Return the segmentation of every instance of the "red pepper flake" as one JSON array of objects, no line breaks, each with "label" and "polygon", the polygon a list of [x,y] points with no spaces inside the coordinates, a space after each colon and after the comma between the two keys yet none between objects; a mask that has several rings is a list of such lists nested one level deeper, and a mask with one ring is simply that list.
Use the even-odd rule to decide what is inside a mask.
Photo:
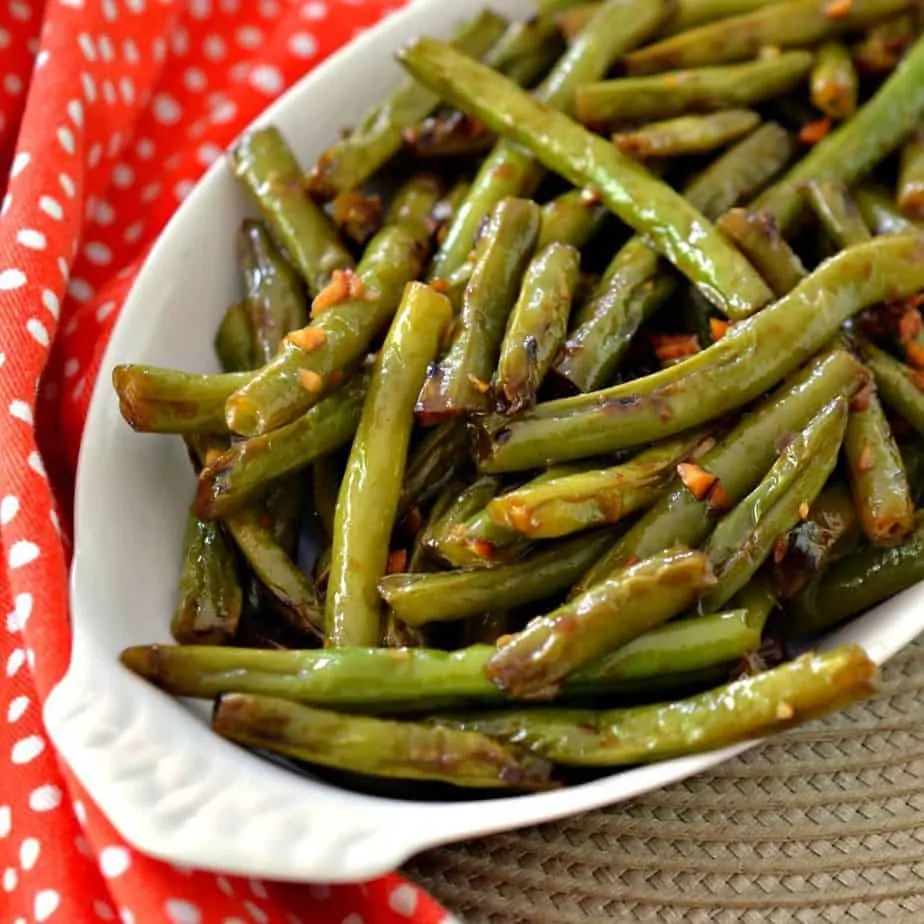
[{"label": "red pepper flake", "polygon": [[699,466],[693,463],[680,463],[677,467],[677,472],[683,484],[693,495],[697,500],[704,501],[718,482],[718,477],[707,472]]},{"label": "red pepper flake", "polygon": [[806,501],[801,501],[799,508],[799,513],[800,519],[805,520],[808,518],[810,511],[810,504]]},{"label": "red pepper flake", "polygon": [[789,539],[788,535],[783,535],[778,539],[774,545],[773,556],[773,560],[775,564],[780,564],[784,559],[788,551],[789,545]]},{"label": "red pepper flake", "polygon": [[444,294],[449,291],[449,284],[445,279],[439,278],[431,280],[430,286],[434,291],[440,294]]},{"label": "red pepper flake", "polygon": [[490,389],[490,384],[472,374],[468,374],[468,379],[476,391],[481,394],[486,394]]},{"label": "red pepper flake", "polygon": [[494,544],[486,540],[480,539],[474,539],[470,544],[470,548],[476,556],[484,560],[492,560],[496,553],[496,548]]},{"label": "red pepper flake", "polygon": [[651,339],[655,353],[659,360],[664,363],[679,359],[698,353],[701,349],[697,335],[653,335]]},{"label": "red pepper flake", "polygon": [[831,131],[832,123],[829,118],[825,118],[807,123],[801,127],[799,135],[800,140],[805,144],[816,144],[823,140]]},{"label": "red pepper flake", "polygon": [[730,499],[727,492],[718,480],[708,494],[707,503],[710,510],[714,512],[725,512],[730,506]]},{"label": "red pepper flake", "polygon": [[716,318],[710,318],[709,324],[711,337],[715,341],[722,339],[727,333],[730,327],[730,322],[724,319]]},{"label": "red pepper flake", "polygon": [[623,567],[630,567],[640,563],[641,559],[635,555],[631,555],[626,560]]},{"label": "red pepper flake", "polygon": [[869,471],[874,467],[875,459],[872,448],[867,443],[861,451],[857,461],[857,471],[862,473]]},{"label": "red pepper flake", "polygon": [[323,379],[318,373],[312,370],[302,369],[298,369],[298,377],[301,387],[310,394],[314,395],[319,393],[323,386]]},{"label": "red pepper flake", "polygon": [[313,326],[309,326],[290,332],[286,337],[286,342],[295,346],[306,353],[310,353],[322,345],[326,339],[326,335],[323,329]]},{"label": "red pepper flake", "polygon": [[334,369],[329,374],[328,378],[329,384],[333,387],[335,387],[343,381],[344,375],[341,369]]},{"label": "red pepper flake", "polygon": [[922,330],[922,322],[920,313],[915,307],[908,307],[903,313],[899,321],[899,339],[901,344],[905,345],[916,339]]},{"label": "red pepper flake", "polygon": [[919,370],[924,369],[924,344],[916,340],[906,345],[906,355],[908,360],[912,366]]},{"label": "red pepper flake", "polygon": [[824,15],[830,19],[843,19],[850,15],[852,4],[851,0],[829,0],[824,7]]},{"label": "red pepper flake", "polygon": [[390,552],[387,563],[386,574],[392,574],[401,573],[406,570],[408,561],[408,554],[406,549],[398,549]]},{"label": "red pepper flake", "polygon": [[872,395],[872,388],[870,383],[866,383],[857,393],[852,399],[850,403],[850,411],[860,413],[867,411],[869,407]]}]

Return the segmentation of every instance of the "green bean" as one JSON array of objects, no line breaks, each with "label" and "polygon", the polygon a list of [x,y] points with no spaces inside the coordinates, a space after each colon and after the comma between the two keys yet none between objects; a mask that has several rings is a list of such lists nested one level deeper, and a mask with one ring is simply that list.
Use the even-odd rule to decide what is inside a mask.
[{"label": "green bean", "polygon": [[218,519],[246,504],[277,479],[306,467],[324,455],[349,444],[357,428],[369,380],[369,373],[360,373],[350,379],[341,390],[333,393],[291,423],[257,437],[235,442],[227,450],[204,467],[200,475],[195,504],[195,512],[204,519]]},{"label": "green bean", "polygon": [[873,374],[878,392],[884,404],[910,424],[920,434],[924,436],[924,376],[899,361],[864,338],[856,337],[864,363]]},{"label": "green bean", "polygon": [[776,594],[769,576],[764,573],[759,573],[732,597],[732,604],[740,608],[745,615],[745,620],[749,628],[756,632],[758,639],[758,644],[754,646],[754,651],[760,647],[760,640],[767,622],[772,613],[778,608],[778,602]]},{"label": "green bean", "polygon": [[513,471],[644,444],[715,419],[752,401],[824,346],[853,314],[882,300],[906,297],[924,287],[924,236],[881,237],[844,252],[822,264],[790,294],[743,323],[735,325],[720,341],[681,363],[641,379],[585,395],[548,402],[502,424],[490,418],[480,423],[479,464],[486,473]]},{"label": "green bean", "polygon": [[530,87],[543,77],[564,51],[554,15],[538,15],[522,21],[515,21],[510,24],[504,34],[483,58],[486,65],[504,74],[521,86]]},{"label": "green bean", "polygon": [[914,526],[914,504],[899,450],[875,390],[871,390],[856,398],[852,406],[844,444],[851,491],[863,530],[871,542],[877,545],[895,544],[909,534]]},{"label": "green bean", "polygon": [[816,0],[791,0],[700,27],[661,41],[629,54],[624,61],[629,75],[643,75],[683,68],[711,65],[753,58],[766,46],[781,48],[809,46],[846,33],[862,31],[871,25],[908,8],[911,0],[852,0],[833,14],[827,3],[820,3]]},{"label": "green bean", "polygon": [[715,571],[718,584],[703,598],[702,605],[706,611],[715,611],[725,605],[751,578],[773,551],[775,544],[808,514],[810,505],[821,491],[836,465],[847,421],[847,400],[839,396],[819,412],[807,426],[787,445],[760,484],[719,522],[704,548]]},{"label": "green bean", "polygon": [[902,212],[912,219],[924,219],[924,132],[918,132],[907,140],[902,150],[898,190],[898,204]]},{"label": "green bean", "polygon": [[348,251],[338,239],[336,230],[323,211],[308,198],[301,186],[302,174],[298,163],[278,129],[271,126],[251,131],[243,136],[232,151],[231,160],[235,173],[253,198],[274,236],[290,255],[312,294],[316,295],[328,285],[335,270],[352,268],[354,262]]},{"label": "green bean", "polygon": [[[324,199],[332,198],[338,193],[350,191],[360,186],[375,173],[400,150],[405,129],[416,124],[437,107],[440,98],[412,80],[403,82],[380,103],[368,111],[349,135],[323,152],[309,174],[308,183],[313,194]],[[483,57],[498,40],[507,26],[507,21],[495,12],[485,9],[472,19],[460,25],[455,31],[453,42],[456,47],[476,57]]]},{"label": "green bean", "polygon": [[375,584],[386,572],[390,535],[394,526],[413,420],[414,403],[430,362],[435,358],[441,338],[453,315],[449,300],[421,283],[410,283],[377,360],[338,497],[326,607],[328,643],[333,646],[378,644],[381,632],[381,605]]},{"label": "green bean", "polygon": [[513,711],[457,714],[436,718],[442,725],[476,731],[518,744],[559,764],[585,766],[618,766],[645,763],[725,746],[777,732],[872,694],[876,668],[859,646],[844,646],[822,654],[807,654],[778,667],[686,699],[669,703],[610,710],[535,708]]},{"label": "green bean", "polygon": [[810,181],[805,188],[806,197],[813,210],[820,220],[835,249],[843,249],[870,240],[871,234],[859,210],[845,185],[837,180]]},{"label": "green bean", "polygon": [[[554,16],[579,6],[585,5],[585,0],[536,0],[535,5],[535,15],[541,17]],[[597,0],[597,6],[601,5],[602,0]]]},{"label": "green bean", "polygon": [[247,302],[238,302],[229,306],[218,329],[215,340],[215,349],[223,370],[229,373],[246,372],[254,367],[254,342],[253,329]]},{"label": "green bean", "polygon": [[765,213],[749,211],[743,208],[737,208],[727,211],[715,224],[728,236],[759,271],[778,297],[786,296],[808,275],[798,256],[780,234],[772,217]]},{"label": "green bean", "polygon": [[593,199],[580,190],[570,190],[545,204],[542,209],[542,220],[537,250],[541,251],[553,243],[567,244],[581,250],[596,236],[608,213],[604,207],[593,203]]},{"label": "green bean", "polygon": [[[601,78],[620,56],[649,36],[663,18],[666,7],[662,0],[605,0],[596,15],[537,89],[535,95],[540,104],[567,112],[572,110],[575,89],[584,83]],[[431,267],[431,278],[448,278],[467,260],[483,218],[503,199],[510,196],[529,196],[534,192],[543,176],[543,170],[530,153],[507,139],[501,139],[482,164],[466,200],[459,208]],[[451,103],[469,113],[469,108],[450,98]],[[446,100],[442,87],[432,87]],[[406,56],[399,56],[407,68]]]},{"label": "green bean", "polygon": [[[497,650],[492,642],[450,652],[421,648],[398,651],[379,648],[349,648],[324,650],[268,651],[226,647],[150,645],[126,649],[120,659],[130,670],[172,695],[208,699],[230,692],[275,696],[308,705],[351,711],[393,714],[480,705],[495,705],[505,702],[504,694],[485,677],[484,666]],[[563,693],[567,698],[601,696],[629,689],[640,683],[659,683],[668,688],[677,684],[677,678],[730,663],[760,646],[760,629],[749,612],[742,609],[676,621],[647,632],[603,658],[574,673],[565,681]]]},{"label": "green bean", "polygon": [[418,626],[437,621],[450,621],[478,616],[499,608],[509,609],[553,596],[570,586],[596,559],[612,540],[611,532],[585,534],[552,545],[516,563],[490,568],[434,574],[390,574],[379,581],[379,592],[387,604],[409,625]]},{"label": "green bean", "polygon": [[311,467],[312,506],[324,536],[328,544],[333,540],[336,502],[343,473],[343,466],[335,453],[328,453],[315,460]]},{"label": "green bean", "polygon": [[219,699],[212,716],[212,728],[221,736],[254,748],[270,750],[306,762],[377,777],[436,781],[462,787],[509,789],[532,791],[553,788],[550,764],[479,734],[412,723],[347,715],[319,710],[280,699],[231,693]]},{"label": "green bean", "polygon": [[675,550],[638,563],[590,589],[547,615],[534,618],[523,631],[504,641],[484,668],[488,678],[509,695],[518,699],[551,699],[557,694],[564,679],[577,669],[614,650],[670,619],[694,604],[702,592],[713,586],[714,578],[707,558],[699,551]]},{"label": "green bean", "polygon": [[583,123],[594,126],[620,121],[666,119],[694,112],[704,112],[753,105],[792,91],[804,80],[812,65],[813,56],[810,52],[799,50],[747,63],[678,71],[646,77],[622,78],[586,84],[579,89],[577,95],[577,115]]},{"label": "green bean", "polygon": [[234,513],[224,521],[235,543],[260,581],[280,607],[280,611],[297,632],[322,638],[324,622],[323,614],[313,582],[301,572],[274,537],[270,526],[265,523],[266,516],[257,509],[247,508]]},{"label": "green bean", "polygon": [[673,478],[677,464],[687,458],[708,434],[701,431],[684,434],[648,449],[622,465],[568,475],[538,484],[534,482],[496,498],[487,504],[487,511],[493,521],[532,539],[553,538],[607,523],[618,522],[630,514],[653,504]]},{"label": "green bean", "polygon": [[421,573],[434,570],[430,566],[430,558],[436,548],[436,539],[441,533],[441,525],[446,514],[457,502],[465,487],[459,480],[451,479],[438,493],[423,525],[414,537],[409,561],[405,573]]},{"label": "green bean", "polygon": [[821,45],[817,52],[816,59],[810,78],[811,100],[813,105],[832,120],[843,120],[853,115],[856,110],[858,93],[858,77],[849,51],[841,42],[831,41]]},{"label": "green bean", "polygon": [[[866,381],[866,369],[845,350],[834,350],[820,356],[793,375],[773,394],[763,400],[708,452],[697,461],[704,471],[717,478],[726,498],[726,505],[736,504],[759,483],[773,463],[779,449],[793,433],[802,430],[821,408],[838,395],[852,396]],[[715,525],[709,503],[697,500],[685,486],[678,484],[639,519],[581,579],[571,593],[580,593],[634,558],[645,558],[679,543],[694,547],[699,546]]]},{"label": "green bean", "polygon": [[[472,516],[483,510],[485,506],[497,493],[500,487],[500,480],[492,477],[481,477],[457,492],[455,497],[442,512],[438,520],[431,525],[426,542],[431,550],[453,565],[458,566],[453,556],[445,554],[446,543],[450,541],[454,531],[465,524]],[[488,564],[488,556],[482,555],[468,563]]]},{"label": "green bean", "polygon": [[852,190],[853,197],[867,226],[875,235],[888,234],[900,235],[924,231],[924,226],[917,224],[903,215],[895,205],[891,194],[879,184],[867,183]]},{"label": "green bean", "polygon": [[[771,293],[750,265],[686,200],[598,136],[592,135],[564,115],[530,97],[504,79],[438,41],[423,38],[401,51],[400,60],[414,75],[463,109],[532,151],[546,166],[559,172],[575,186],[596,188],[607,207],[637,231],[649,238],[653,246],[695,282],[721,310],[734,317],[746,317],[771,300]],[[698,239],[695,251],[688,246],[691,235]]]},{"label": "green bean", "polygon": [[916,515],[914,531],[898,545],[887,547],[867,546],[835,562],[820,576],[786,604],[787,628],[795,636],[814,635],[838,624],[894,596],[924,580],[924,514]]},{"label": "green bean", "polygon": [[171,623],[171,634],[181,645],[194,644],[221,645],[230,643],[236,634],[241,614],[243,599],[233,551],[220,524],[203,522],[194,516],[188,516],[184,543],[184,562],[179,585],[179,597]]},{"label": "green bean", "polygon": [[249,310],[257,352],[253,366],[263,365],[274,357],[284,336],[291,331],[302,327],[308,323],[308,310],[303,287],[296,272],[279,251],[261,223],[245,219],[238,236],[239,259],[244,277],[245,304]]},{"label": "green bean", "polygon": [[739,15],[782,1],[780,0],[677,0],[672,14],[661,34],[667,36],[687,31],[701,25]]},{"label": "green bean", "polygon": [[760,117],[753,111],[742,109],[729,109],[709,114],[683,116],[659,122],[649,123],[635,130],[614,134],[612,140],[621,152],[638,159],[679,156],[706,153],[723,147],[749,133],[760,124]]},{"label": "green bean", "polygon": [[393,223],[387,224],[370,243],[358,268],[359,291],[319,313],[308,328],[288,336],[284,349],[253,378],[228,398],[226,412],[228,427],[245,436],[259,435],[290,422],[303,414],[361,360],[375,339],[391,321],[407,283],[419,276],[425,260],[432,230],[430,214],[439,194],[430,177],[420,176],[412,179],[398,194],[398,201],[392,208]]},{"label": "green bean", "polygon": [[200,375],[145,365],[125,364],[114,367],[112,374],[112,382],[119,399],[120,411],[127,423],[138,432],[191,434],[203,432],[214,433],[227,433],[224,417],[225,400],[238,388],[250,380],[251,373],[228,373],[216,375]]},{"label": "green bean", "polygon": [[417,408],[425,421],[439,420],[448,415],[488,410],[490,381],[498,360],[508,318],[516,300],[523,274],[533,253],[538,236],[541,217],[539,207],[532,201],[512,198],[502,201],[496,208],[476,250],[477,256],[470,280],[465,290],[461,315],[448,351],[428,376],[420,395]]},{"label": "green bean", "polygon": [[784,236],[794,227],[802,213],[804,201],[800,191],[804,183],[813,180],[839,179],[850,188],[900,144],[910,132],[916,128],[924,115],[924,40],[919,40],[892,74],[880,87],[877,93],[850,119],[816,145],[777,183],[762,194],[752,206],[752,210],[769,212],[776,220]]},{"label": "green bean", "polygon": [[579,279],[580,255],[576,249],[566,244],[553,243],[536,255],[524,274],[519,297],[509,317],[500,351],[494,391],[499,403],[511,414],[535,403],[538,391],[566,335],[573,299]]}]

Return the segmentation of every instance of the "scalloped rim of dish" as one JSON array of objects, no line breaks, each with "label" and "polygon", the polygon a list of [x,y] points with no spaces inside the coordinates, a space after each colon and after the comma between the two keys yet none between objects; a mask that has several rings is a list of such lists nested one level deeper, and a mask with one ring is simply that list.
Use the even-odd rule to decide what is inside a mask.
[{"label": "scalloped rim of dish", "polygon": [[[44,716],[51,739],[85,788],[125,839],[145,853],[185,866],[277,879],[320,882],[359,881],[390,871],[419,851],[448,842],[552,820],[629,799],[713,767],[757,743],[626,770],[600,780],[549,793],[456,803],[400,801],[361,795],[297,775],[245,751],[211,733],[198,711],[161,693],[122,668],[109,636],[119,614],[107,611],[106,583],[117,579],[113,563],[97,550],[97,531],[131,525],[129,513],[113,523],[100,512],[107,454],[120,441],[112,436],[122,424],[107,374],[117,362],[131,361],[157,321],[144,313],[164,270],[176,264],[178,248],[195,246],[205,207],[221,195],[230,172],[223,160],[212,167],[170,222],[146,260],[113,333],[93,395],[78,467],[75,552],[71,578],[73,646],[70,668],[45,703]],[[419,33],[446,34],[449,23],[480,8],[483,0],[454,0],[451,12],[441,0],[417,0],[345,47],[303,79],[252,124],[279,123],[285,131],[300,121],[297,112],[335,86],[356,59],[379,60]],[[885,661],[924,629],[924,585],[918,585],[835,634],[826,644],[854,641],[864,645],[877,663]],[[493,6],[514,16],[529,8],[529,0],[494,0]],[[135,645],[151,640],[136,635]]]}]

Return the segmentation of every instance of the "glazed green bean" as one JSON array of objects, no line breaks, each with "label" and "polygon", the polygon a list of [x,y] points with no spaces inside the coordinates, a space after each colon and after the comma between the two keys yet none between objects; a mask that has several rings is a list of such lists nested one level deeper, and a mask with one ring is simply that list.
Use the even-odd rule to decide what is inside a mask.
[{"label": "glazed green bean", "polygon": [[580,255],[576,249],[566,244],[553,243],[536,255],[524,274],[519,297],[510,315],[501,347],[496,376],[495,393],[498,403],[509,413],[514,413],[535,403],[538,390],[566,336],[571,307],[579,279]]},{"label": "glazed green bean", "polygon": [[[791,377],[778,391],[762,401],[707,453],[698,460],[700,467],[718,480],[726,499],[720,507],[736,504],[760,482],[778,454],[778,449],[796,432],[801,431],[822,407],[839,395],[852,396],[866,381],[866,369],[845,350],[834,350],[818,357]],[[713,528],[714,520],[708,501],[699,501],[683,484],[678,484],[638,520],[594,565],[574,588],[572,594],[580,593],[634,558],[645,558],[679,543],[694,547],[700,545]]]},{"label": "glazed green bean", "polygon": [[614,134],[612,140],[623,153],[638,159],[680,156],[707,153],[723,147],[749,133],[760,124],[760,117],[753,111],[742,109],[730,109],[703,115],[690,115],[647,124],[635,130]]},{"label": "glazed green bean", "polygon": [[543,205],[542,218],[537,250],[541,251],[553,243],[567,244],[580,250],[594,238],[602,225],[608,213],[605,208],[597,204],[581,190],[570,190]]},{"label": "glazed green bean", "polygon": [[282,477],[305,467],[324,455],[349,444],[357,428],[369,380],[369,374],[365,372],[353,376],[342,389],[330,395],[293,422],[257,437],[235,442],[225,452],[205,466],[200,474],[195,504],[196,514],[204,519],[220,518],[250,501],[271,483]]},{"label": "glazed green bean", "polygon": [[[591,21],[535,92],[538,104],[570,113],[576,88],[587,81],[601,78],[620,56],[650,35],[661,21],[666,10],[665,0],[606,0]],[[543,172],[530,153],[502,138],[482,164],[467,197],[456,213],[431,267],[431,278],[448,278],[467,260],[484,215],[490,213],[499,202],[508,196],[529,196],[542,180]],[[448,99],[440,87],[430,87],[467,113],[471,111],[457,100]]]},{"label": "glazed green bean", "polygon": [[531,539],[553,538],[608,523],[618,522],[630,514],[654,503],[674,476],[677,464],[687,458],[706,437],[708,433],[701,431],[684,434],[648,449],[622,465],[563,476],[537,484],[533,481],[518,489],[496,498],[487,504],[487,511],[493,521]]},{"label": "glazed green bean", "polygon": [[479,466],[486,472],[514,471],[644,444],[715,419],[752,401],[824,346],[854,313],[885,298],[902,298],[916,293],[924,284],[924,236],[881,237],[844,252],[822,264],[791,293],[744,323],[735,325],[720,341],[685,361],[644,378],[585,395],[545,403],[507,422],[489,418],[480,423]]},{"label": "glazed green bean", "polygon": [[243,372],[214,375],[202,375],[143,365],[125,364],[114,367],[112,374],[112,382],[119,399],[120,411],[126,422],[137,432],[190,434],[199,433],[227,433],[224,417],[225,402],[232,393],[250,380],[252,374]]},{"label": "glazed green bean", "polygon": [[246,302],[238,302],[229,306],[220,325],[215,338],[215,350],[223,370],[228,373],[246,372],[254,367],[254,339],[250,313]]},{"label": "glazed green bean", "polygon": [[860,108],[854,116],[820,142],[777,183],[762,194],[752,206],[752,210],[769,212],[775,219],[782,233],[787,234],[797,222],[802,212],[804,201],[800,191],[804,183],[812,180],[839,179],[850,188],[897,147],[924,117],[924,39],[920,39],[868,103]]},{"label": "glazed green bean", "polygon": [[358,362],[394,316],[406,284],[419,276],[426,258],[432,227],[429,217],[439,192],[429,176],[414,177],[398,194],[398,200],[392,209],[393,222],[386,225],[369,244],[355,276],[345,280],[342,300],[317,314],[310,326],[287,337],[285,348],[250,381],[243,384],[227,401],[226,416],[229,428],[245,436],[256,436],[283,425],[305,413]]},{"label": "glazed green bean", "polygon": [[[452,556],[445,553],[447,544],[453,545],[451,538],[455,530],[462,526],[474,515],[483,510],[485,506],[497,493],[500,488],[500,480],[492,477],[483,477],[477,479],[463,489],[457,491],[454,499],[441,511],[440,515],[430,526],[425,542],[432,552],[436,553],[453,565],[458,565]],[[483,565],[487,563],[487,556],[480,556],[476,561]]]},{"label": "glazed green bean", "polygon": [[525,20],[512,22],[503,35],[483,58],[486,65],[504,74],[521,86],[532,87],[552,66],[560,56],[564,49],[554,15],[538,15]]},{"label": "glazed green bean", "polygon": [[[322,198],[332,198],[338,193],[350,191],[360,186],[401,149],[404,129],[414,125],[429,114],[439,104],[439,97],[413,81],[404,82],[379,104],[368,111],[349,135],[323,152],[309,174],[308,183],[313,194]],[[502,36],[507,25],[506,19],[486,8],[472,19],[457,28],[453,41],[455,47],[476,57],[482,57]]]},{"label": "glazed green bean", "polygon": [[839,41],[824,42],[818,49],[810,78],[811,102],[817,108],[832,120],[843,120],[853,115],[857,106],[858,88],[859,80],[849,50]]},{"label": "glazed green bean", "polygon": [[446,298],[423,284],[410,282],[377,360],[338,497],[326,607],[328,645],[377,645],[381,632],[381,604],[375,584],[385,573],[389,551],[389,540],[395,521],[413,419],[413,406],[427,370],[437,353],[439,342],[452,318],[452,306]]},{"label": "glazed green bean", "polygon": [[667,36],[687,31],[697,26],[739,15],[782,1],[780,0],[677,0],[671,15],[661,34]]},{"label": "glazed green bean", "polygon": [[628,73],[633,76],[658,73],[677,69],[711,65],[748,59],[757,55],[763,47],[772,46],[779,48],[804,47],[850,32],[857,32],[910,7],[910,0],[852,0],[834,15],[828,9],[828,5],[817,0],[790,0],[734,17],[709,24],[663,40],[627,55],[625,62]]},{"label": "glazed green bean", "polygon": [[851,491],[863,530],[870,541],[878,545],[894,544],[904,538],[914,527],[914,505],[901,456],[890,427],[874,389],[869,389],[856,398],[852,405],[844,445]]},{"label": "glazed green bean", "polygon": [[721,519],[703,549],[715,570],[717,585],[703,598],[702,605],[706,611],[715,611],[725,605],[751,578],[773,551],[775,544],[804,518],[836,465],[847,421],[847,400],[839,396],[819,412],[785,448],[756,489]]},{"label": "glazed green bean", "polygon": [[836,249],[844,249],[869,240],[872,236],[859,210],[845,185],[837,180],[810,181],[806,186],[805,192],[812,209],[818,217],[831,241]]},{"label": "glazed green bean", "polygon": [[352,268],[354,262],[348,251],[338,239],[336,230],[323,211],[306,196],[301,187],[301,169],[283,137],[275,126],[250,131],[236,144],[231,156],[234,171],[255,201],[274,236],[291,256],[312,295],[316,295],[328,285],[335,270]]},{"label": "glazed green bean", "polygon": [[813,63],[811,52],[798,50],[784,53],[779,56],[738,64],[678,71],[647,77],[621,78],[583,85],[577,92],[577,115],[587,125],[607,125],[617,121],[667,119],[695,112],[707,112],[756,104],[791,91],[805,79]]},{"label": "glazed green bean", "polygon": [[677,615],[694,604],[701,594],[716,583],[707,557],[700,552],[681,550],[663,553],[629,567],[544,616],[533,619],[523,631],[505,640],[485,666],[485,674],[496,685],[515,699],[551,699],[557,694],[564,679],[579,668],[618,648]]},{"label": "glazed green bean", "polygon": [[221,697],[212,715],[212,728],[221,736],[249,746],[273,751],[302,761],[378,777],[437,781],[457,786],[532,791],[553,788],[550,764],[479,734],[412,723],[347,715],[319,710],[279,699],[235,693]]},{"label": "glazed green bean", "polygon": [[916,517],[914,531],[898,545],[886,547],[865,547],[837,561],[795,597],[787,602],[785,608],[789,631],[796,636],[815,635],[886,600],[924,580],[924,515],[919,513]]},{"label": "glazed green bean", "polygon": [[[746,317],[770,301],[771,293],[747,261],[682,197],[602,139],[590,133],[559,112],[530,97],[508,81],[436,40],[421,38],[400,53],[400,60],[416,77],[464,110],[528,149],[548,167],[557,171],[576,186],[596,189],[605,205],[637,232],[647,236],[655,248],[692,279],[717,306],[731,317]],[[694,251],[687,242],[694,236],[698,245]]]},{"label": "glazed green bean", "polygon": [[870,183],[852,189],[853,197],[868,228],[876,235],[887,234],[905,234],[921,232],[924,227],[902,215],[896,206],[890,193],[881,185]]},{"label": "glazed green bean", "polygon": [[437,621],[449,621],[477,616],[501,608],[508,609],[551,597],[567,588],[585,572],[612,540],[612,533],[605,531],[581,535],[549,546],[517,563],[476,570],[448,572],[436,574],[395,574],[386,576],[379,581],[379,592],[386,603],[409,625],[418,626]]},{"label": "glazed green bean", "polygon": [[907,140],[902,150],[897,198],[899,207],[904,214],[913,219],[924,219],[924,132],[919,132]]},{"label": "glazed green bean", "polygon": [[864,338],[857,336],[857,341],[863,361],[873,374],[878,392],[884,404],[908,422],[919,434],[924,435],[924,382],[920,373],[902,363]]},{"label": "glazed green bean", "polygon": [[530,200],[510,198],[502,201],[495,210],[477,246],[477,256],[470,280],[465,290],[460,318],[448,351],[428,375],[419,397],[417,410],[425,421],[438,421],[449,415],[488,410],[490,401],[490,382],[500,354],[505,328],[519,291],[522,278],[533,253],[539,232],[541,216],[539,207]]},{"label": "glazed green bean", "polygon": [[772,217],[765,213],[748,211],[742,207],[728,210],[716,223],[717,227],[728,236],[759,271],[778,297],[786,296],[808,275],[798,256],[781,236]]}]

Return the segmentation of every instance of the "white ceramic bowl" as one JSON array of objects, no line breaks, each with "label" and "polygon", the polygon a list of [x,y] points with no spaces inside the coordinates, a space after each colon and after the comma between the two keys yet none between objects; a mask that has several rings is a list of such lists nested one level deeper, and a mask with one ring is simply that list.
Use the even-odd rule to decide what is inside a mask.
[{"label": "white ceramic bowl", "polygon": [[[140,273],[109,346],[92,402],[80,460],[76,500],[76,549],[72,577],[73,654],[68,674],[46,703],[45,718],[54,743],[122,835],[139,849],[176,863],[262,877],[316,881],[362,880],[394,868],[416,852],[438,844],[548,820],[627,799],[718,764],[744,749],[740,747],[623,772],[592,783],[551,793],[483,801],[410,803],[360,795],[290,773],[218,738],[207,728],[205,709],[173,700],[121,668],[117,656],[125,646],[170,640],[168,628],[179,572],[184,522],[193,481],[180,439],[134,434],[121,420],[108,375],[115,364],[126,362],[151,363],[203,372],[216,371],[212,337],[226,305],[236,297],[234,230],[249,207],[225,162],[215,165],[171,221]],[[485,0],[419,0],[330,59],[266,112],[259,122],[278,124],[305,164],[402,76],[392,52],[418,34],[446,35],[457,20],[475,13]],[[924,628],[924,586],[918,586],[847,627],[836,639],[861,642],[879,663],[891,656]],[[529,13],[533,0],[493,0],[492,6],[514,17]]]}]

